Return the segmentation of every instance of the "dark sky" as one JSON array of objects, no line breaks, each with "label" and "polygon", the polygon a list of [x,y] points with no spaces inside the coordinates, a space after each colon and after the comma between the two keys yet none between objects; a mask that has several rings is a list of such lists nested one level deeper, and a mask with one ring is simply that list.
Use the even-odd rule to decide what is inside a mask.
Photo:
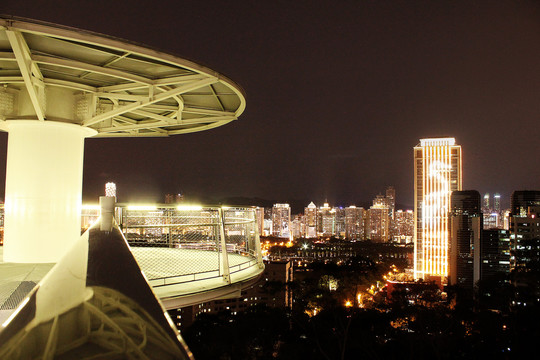
[{"label": "dark sky", "polygon": [[[319,203],[327,198],[333,206],[369,201],[389,184],[396,187],[398,204],[413,205],[412,149],[421,137],[454,136],[463,149],[464,189],[501,193],[506,199],[515,189],[540,189],[540,1],[131,1],[40,1],[6,0],[0,7],[0,13],[27,17],[95,31],[143,43],[200,63],[230,77],[246,90],[248,107],[238,121],[213,130],[163,139],[87,139],[85,151],[84,200],[93,200],[102,194],[105,181],[116,181],[121,202],[140,198],[162,201],[164,193],[181,191],[189,197],[257,197],[277,200],[308,199]],[[5,169],[5,133],[0,142],[0,168]]]}]

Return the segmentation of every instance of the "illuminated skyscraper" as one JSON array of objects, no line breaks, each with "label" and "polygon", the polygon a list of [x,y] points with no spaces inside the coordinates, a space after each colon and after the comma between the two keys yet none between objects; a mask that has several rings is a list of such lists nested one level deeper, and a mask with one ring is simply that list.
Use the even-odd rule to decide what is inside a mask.
[{"label": "illuminated skyscraper", "polygon": [[326,236],[331,236],[335,235],[335,227],[336,213],[335,209],[330,207],[328,203],[324,203],[324,205],[319,209],[318,216],[318,230],[321,235]]},{"label": "illuminated skyscraper", "polygon": [[500,214],[501,212],[501,195],[497,193],[495,194],[494,195],[494,211]]},{"label": "illuminated skyscraper", "polygon": [[490,212],[491,209],[490,204],[490,195],[489,193],[485,193],[483,199],[483,204],[482,211],[485,212]]},{"label": "illuminated skyscraper", "polygon": [[306,235],[305,233],[306,238],[313,238],[317,237],[317,209],[316,205],[312,202],[304,209],[304,213],[306,225]]},{"label": "illuminated skyscraper", "polygon": [[364,240],[364,209],[361,207],[357,208],[356,206],[352,205],[345,209],[345,224],[346,238],[350,240]]},{"label": "illuminated skyscraper", "polygon": [[272,235],[278,237],[286,238],[290,238],[291,234],[290,232],[291,228],[291,209],[288,203],[282,204],[274,204],[272,210]]},{"label": "illuminated skyscraper", "polygon": [[414,212],[411,210],[402,211],[404,210],[397,210],[395,213],[394,225],[393,238],[394,241],[400,243],[411,243],[414,235]]},{"label": "illuminated skyscraper", "polygon": [[395,189],[393,186],[389,186],[386,190],[386,196],[387,204],[389,207],[389,214],[392,219],[394,219],[395,211],[395,204],[396,196]]},{"label": "illuminated skyscraper", "polygon": [[526,269],[531,264],[537,263],[540,259],[540,191],[534,190],[513,191],[511,198],[510,229],[510,244],[513,255],[511,258],[511,269]]},{"label": "illuminated skyscraper", "polygon": [[415,223],[414,260],[414,278],[421,278],[440,277],[444,283],[448,275],[448,213],[450,209],[450,196],[452,191],[462,189],[461,147],[455,144],[455,138],[434,138],[430,139],[421,139],[420,144],[414,147],[414,173]]},{"label": "illuminated skyscraper", "polygon": [[367,238],[374,242],[387,242],[390,240],[389,231],[389,226],[390,218],[388,214],[388,206],[379,204],[374,201],[374,205],[368,209],[368,231]]}]

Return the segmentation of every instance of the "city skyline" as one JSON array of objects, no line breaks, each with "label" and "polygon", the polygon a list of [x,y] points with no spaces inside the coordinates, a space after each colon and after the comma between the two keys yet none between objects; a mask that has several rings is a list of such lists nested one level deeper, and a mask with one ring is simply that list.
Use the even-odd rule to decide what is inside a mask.
[{"label": "city skyline", "polygon": [[[537,138],[539,64],[538,17],[540,6],[531,2],[460,2],[427,4],[418,2],[377,4],[355,2],[338,4],[326,2],[316,8],[304,3],[236,4],[217,8],[209,4],[182,4],[167,2],[168,12],[140,5],[121,3],[83,2],[72,8],[55,1],[44,7],[30,0],[3,4],[1,12],[99,32],[146,44],[202,62],[236,80],[247,92],[247,109],[241,119],[220,129],[168,139],[87,139],[86,144],[83,197],[94,202],[102,192],[103,182],[112,181],[118,184],[120,201],[147,199],[162,201],[163,194],[181,192],[194,198],[255,197],[273,200],[305,199],[319,204],[324,201],[345,206],[370,201],[384,186],[395,185],[398,203],[413,207],[413,165],[409,154],[419,138],[453,136],[464,149],[464,189],[501,194],[503,207],[507,207],[512,190],[539,188],[540,170],[529,163],[530,147],[521,145],[524,140]],[[0,136],[0,149],[4,154],[7,134]],[[0,172],[5,171],[5,154],[0,157]],[[103,10],[103,18],[93,15]]]}]

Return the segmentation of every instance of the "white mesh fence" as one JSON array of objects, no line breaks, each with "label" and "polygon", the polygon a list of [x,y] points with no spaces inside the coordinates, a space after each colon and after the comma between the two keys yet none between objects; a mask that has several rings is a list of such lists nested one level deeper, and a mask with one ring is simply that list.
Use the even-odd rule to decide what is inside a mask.
[{"label": "white mesh fence", "polygon": [[[164,207],[148,209],[132,209],[126,207],[119,210],[118,221],[136,259],[150,282],[155,286],[179,283],[216,277],[235,272],[257,264],[260,252],[257,230],[255,210],[251,208],[229,208],[209,207],[193,209],[181,209],[173,207]],[[223,269],[224,260],[228,261],[229,269]],[[224,243],[221,239],[224,234]]]}]

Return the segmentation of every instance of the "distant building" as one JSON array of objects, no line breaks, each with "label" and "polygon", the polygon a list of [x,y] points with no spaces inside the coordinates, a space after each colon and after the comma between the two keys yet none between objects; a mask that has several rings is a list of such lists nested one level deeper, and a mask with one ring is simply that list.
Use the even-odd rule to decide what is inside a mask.
[{"label": "distant building", "polygon": [[491,212],[490,201],[490,195],[489,193],[485,193],[483,198],[482,211],[483,213],[487,213]]},{"label": "distant building", "polygon": [[502,222],[499,213],[491,211],[492,212],[484,212],[483,214],[483,218],[484,226],[483,224],[484,229],[495,229],[502,228]]},{"label": "distant building", "polygon": [[453,191],[451,197],[450,224],[449,228],[450,237],[449,241],[450,245],[449,268],[449,284],[462,286],[466,288],[473,288],[476,283],[480,278],[480,271],[481,259],[480,254],[482,230],[482,222],[483,218],[480,208],[480,195],[478,191],[471,190],[467,191]]},{"label": "distant building", "polygon": [[500,229],[504,228],[504,220],[503,215],[501,208],[501,195],[497,193],[493,195],[493,201],[494,202],[490,203],[490,194],[486,193],[484,196],[482,209],[484,220],[484,229]]},{"label": "distant building", "polygon": [[335,214],[335,221],[334,236],[338,236],[339,237],[344,238],[346,233],[345,224],[346,220],[345,209],[341,207],[336,207],[334,208]]},{"label": "distant building", "polygon": [[291,209],[288,203],[284,203],[282,204],[274,204],[272,210],[272,235],[277,237],[286,238],[291,238]]},{"label": "distant building", "polygon": [[402,211],[404,210],[397,210],[395,213],[393,238],[394,242],[407,244],[413,242],[414,230],[414,212],[411,210]]},{"label": "distant building", "polygon": [[493,209],[495,213],[501,214],[502,209],[501,208],[501,195],[497,193],[494,194],[494,198],[493,205],[494,203]]},{"label": "distant building", "polygon": [[261,233],[265,236],[269,236],[272,235],[272,214],[273,208],[267,208],[264,208],[264,214],[263,229],[263,233]]},{"label": "distant building", "polygon": [[368,239],[374,242],[388,242],[390,238],[389,229],[390,218],[388,212],[388,207],[385,205],[377,204],[374,200],[374,205],[369,208],[368,213],[368,233],[367,235]]},{"label": "distant building", "polygon": [[481,247],[480,280],[487,280],[493,278],[498,274],[503,273],[508,273],[510,270],[510,236],[508,230],[496,229],[482,230]]},{"label": "distant building", "polygon": [[345,209],[345,237],[350,240],[364,240],[364,214],[365,210],[361,207],[357,208],[356,206],[352,205]]},{"label": "distant building", "polygon": [[395,189],[393,186],[389,186],[386,190],[386,201],[389,208],[389,214],[392,220],[393,219],[394,219],[395,210],[396,194]]},{"label": "distant building", "polygon": [[455,138],[435,138],[431,139],[421,139],[419,144],[414,148],[414,212],[415,216],[414,261],[414,277],[418,278],[439,280],[443,283],[448,275],[448,215],[450,207],[450,195],[452,191],[460,191],[462,186],[461,159],[461,146],[455,144]]},{"label": "distant building", "polygon": [[390,216],[389,225],[389,239],[392,239],[394,234],[394,224],[395,216],[396,194],[395,189],[393,186],[389,186],[386,190],[386,199],[387,205],[389,209],[389,218]]},{"label": "distant building", "polygon": [[299,238],[303,237],[303,234],[305,234],[305,229],[304,216],[301,214],[297,214],[292,217],[291,223],[291,227],[290,232],[293,239]]},{"label": "distant building", "polygon": [[513,255],[511,259],[511,268],[524,268],[532,261],[538,261],[540,257],[540,191],[528,190],[523,191],[514,191],[511,200],[511,208],[509,229],[510,233],[511,248]]},{"label": "distant building", "polygon": [[336,234],[335,229],[336,225],[335,221],[336,221],[335,213],[336,213],[335,209],[331,208],[328,203],[324,203],[323,207],[320,208],[318,213],[319,221],[318,219],[319,231],[319,235],[324,236],[332,236]]},{"label": "distant building", "polygon": [[305,233],[305,237],[308,238],[316,238],[317,236],[317,209],[316,205],[312,202],[304,209],[305,225],[306,229]]}]

